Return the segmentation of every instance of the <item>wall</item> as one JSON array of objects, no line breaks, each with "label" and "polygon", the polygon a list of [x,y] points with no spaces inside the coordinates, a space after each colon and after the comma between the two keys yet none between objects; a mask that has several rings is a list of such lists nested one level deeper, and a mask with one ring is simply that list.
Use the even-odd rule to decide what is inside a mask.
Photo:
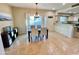
[{"label": "wall", "polygon": [[77,15],[73,15],[69,16],[68,22],[69,21],[78,21],[79,15],[78,13]]},{"label": "wall", "polygon": [[19,34],[25,33],[26,31],[25,32],[26,26],[24,25],[26,25],[25,21],[26,23],[25,19],[26,19],[25,15],[26,11],[24,9],[14,8],[12,9],[13,13],[14,21],[13,20],[14,26],[19,28]]},{"label": "wall", "polygon": [[5,53],[3,46],[2,39],[1,38],[1,34],[0,36],[0,55],[4,55]]},{"label": "wall", "polygon": [[[1,13],[5,13],[11,15],[12,17],[12,14],[11,7],[6,4],[0,3],[0,11]],[[0,33],[2,28],[2,27],[9,26],[13,26],[13,25],[12,21],[0,21]]]},{"label": "wall", "polygon": [[50,31],[54,31],[54,23],[56,20],[55,14],[57,13],[53,12],[49,11],[50,12],[46,12],[47,17],[48,16],[51,16],[52,14],[53,18],[47,18],[47,27],[49,30]]},{"label": "wall", "polygon": [[75,14],[77,15],[74,15],[74,21],[78,21],[79,17],[79,14]]},{"label": "wall", "polygon": [[74,16],[69,16],[68,22],[69,21],[74,21]]},{"label": "wall", "polygon": [[[19,28],[19,34],[23,34],[23,33],[26,33],[26,20],[28,20],[28,17],[29,15],[34,15],[36,11],[36,10],[33,9],[17,8],[17,7],[13,7],[12,10],[13,11],[13,17],[14,17],[14,26],[17,26]],[[47,10],[38,10],[39,15],[41,15],[41,16],[48,16],[48,15],[52,15],[53,16],[54,14],[53,14],[53,11],[47,11]],[[52,20],[46,19],[49,20],[50,22],[53,22],[54,19],[54,17],[52,18]],[[53,27],[51,27],[51,30]],[[49,23],[50,25],[51,23]],[[48,24],[47,25],[48,25]],[[52,25],[51,25],[52,26]],[[49,27],[49,26],[48,27]]]},{"label": "wall", "polygon": [[[1,4],[0,2],[0,13],[4,13],[8,14],[12,16],[12,14],[11,7],[6,4]],[[9,26],[13,26],[13,25],[12,21],[0,21],[0,34],[1,32],[2,27]],[[2,42],[1,35],[0,36],[0,54],[5,54],[5,53]]]}]

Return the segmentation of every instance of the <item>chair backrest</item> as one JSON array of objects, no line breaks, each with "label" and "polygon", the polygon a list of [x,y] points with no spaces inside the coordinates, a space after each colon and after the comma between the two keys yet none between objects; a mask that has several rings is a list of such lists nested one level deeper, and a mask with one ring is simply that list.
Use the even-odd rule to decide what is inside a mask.
[{"label": "chair backrest", "polygon": [[44,28],[41,28],[41,34],[44,35]]},{"label": "chair backrest", "polygon": [[32,35],[36,35],[36,31],[35,28],[32,28],[32,32],[31,33]]},{"label": "chair backrest", "polygon": [[41,34],[46,35],[47,34],[46,29],[47,28],[42,28],[41,30]]},{"label": "chair backrest", "polygon": [[13,29],[17,32],[18,32],[18,27],[14,27]]},{"label": "chair backrest", "polygon": [[38,29],[39,28],[35,29],[36,33],[37,36],[38,34]]},{"label": "chair backrest", "polygon": [[10,26],[5,26],[7,27],[3,27],[2,31],[3,29],[3,32],[9,32],[13,31],[13,28]]}]

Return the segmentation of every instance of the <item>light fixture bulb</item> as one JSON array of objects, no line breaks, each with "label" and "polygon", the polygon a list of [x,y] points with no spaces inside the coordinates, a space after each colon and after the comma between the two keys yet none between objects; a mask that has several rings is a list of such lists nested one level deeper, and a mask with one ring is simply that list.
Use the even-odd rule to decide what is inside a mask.
[{"label": "light fixture bulb", "polygon": [[52,10],[55,10],[55,8],[52,8]]},{"label": "light fixture bulb", "polygon": [[72,13],[70,10],[68,13]]},{"label": "light fixture bulb", "polygon": [[65,5],[67,3],[62,3],[62,5]]},{"label": "light fixture bulb", "polygon": [[37,19],[39,15],[38,12],[37,7],[38,3],[34,3],[36,4],[36,13],[34,15]]}]

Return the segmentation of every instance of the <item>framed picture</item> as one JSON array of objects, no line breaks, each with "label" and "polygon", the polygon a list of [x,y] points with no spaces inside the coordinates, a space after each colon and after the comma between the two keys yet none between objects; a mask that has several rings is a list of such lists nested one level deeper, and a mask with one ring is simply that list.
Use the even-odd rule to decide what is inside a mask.
[{"label": "framed picture", "polygon": [[0,21],[11,21],[12,20],[12,16],[9,14],[0,12]]}]

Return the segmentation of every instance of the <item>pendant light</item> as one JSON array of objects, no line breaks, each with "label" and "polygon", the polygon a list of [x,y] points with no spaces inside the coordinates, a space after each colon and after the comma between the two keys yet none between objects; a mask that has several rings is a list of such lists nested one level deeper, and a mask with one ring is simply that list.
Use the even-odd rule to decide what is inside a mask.
[{"label": "pendant light", "polygon": [[35,3],[36,7],[36,12],[34,16],[35,18],[39,18],[39,16],[37,7],[38,3]]}]

